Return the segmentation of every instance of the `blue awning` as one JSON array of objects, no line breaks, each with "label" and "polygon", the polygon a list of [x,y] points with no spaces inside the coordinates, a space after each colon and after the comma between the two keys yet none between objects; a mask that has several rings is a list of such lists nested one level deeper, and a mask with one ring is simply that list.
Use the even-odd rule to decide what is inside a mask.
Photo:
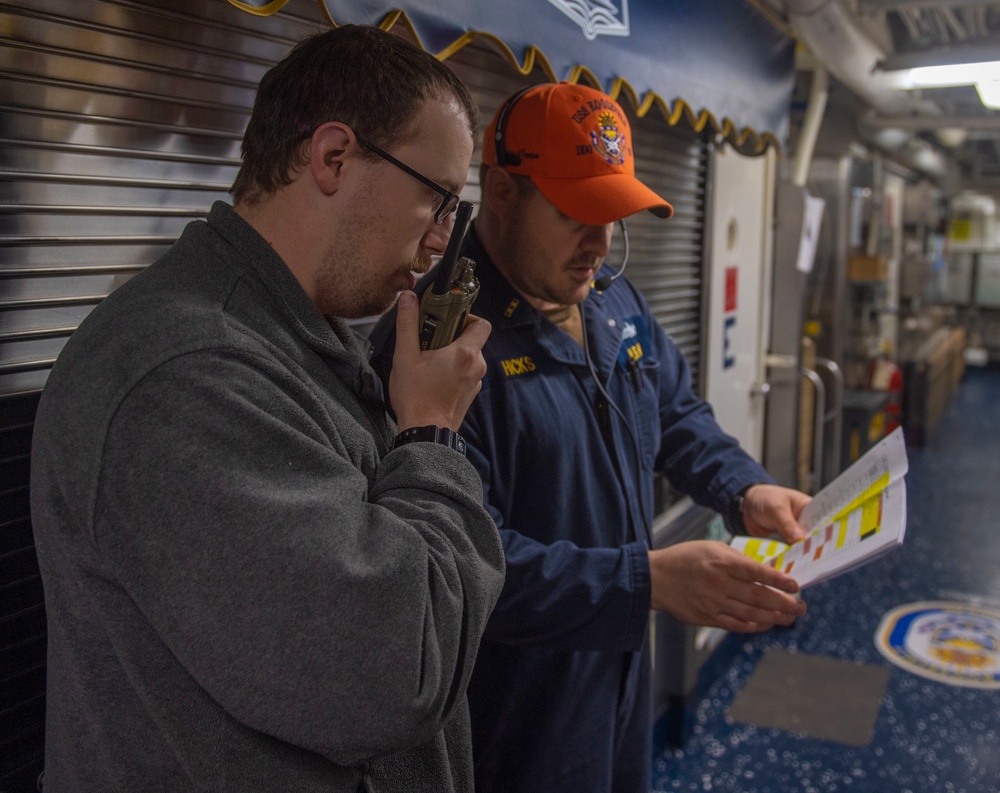
[{"label": "blue awning", "polygon": [[[760,154],[770,146],[780,147],[787,134],[789,110],[795,75],[794,41],[775,27],[747,0],[508,0],[488,2],[453,0],[318,0],[330,24],[375,24],[387,30],[405,24],[423,47],[443,61],[471,41],[485,36],[498,45],[514,66],[527,75],[537,63],[552,80],[587,81],[615,98],[628,97],[640,118],[656,106],[671,125],[685,120],[697,131],[709,129],[746,154]],[[291,0],[228,0],[233,5],[249,13],[269,16]]]}]

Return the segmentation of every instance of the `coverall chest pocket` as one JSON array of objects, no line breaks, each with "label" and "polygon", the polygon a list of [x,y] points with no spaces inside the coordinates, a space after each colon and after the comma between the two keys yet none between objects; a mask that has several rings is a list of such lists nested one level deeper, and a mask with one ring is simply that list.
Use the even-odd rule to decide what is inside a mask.
[{"label": "coverall chest pocket", "polygon": [[643,466],[651,471],[659,450],[661,436],[659,414],[659,362],[650,358],[642,358],[636,361],[631,361],[626,367],[626,373],[629,383],[628,392],[633,403],[636,421],[635,429],[642,457]]}]

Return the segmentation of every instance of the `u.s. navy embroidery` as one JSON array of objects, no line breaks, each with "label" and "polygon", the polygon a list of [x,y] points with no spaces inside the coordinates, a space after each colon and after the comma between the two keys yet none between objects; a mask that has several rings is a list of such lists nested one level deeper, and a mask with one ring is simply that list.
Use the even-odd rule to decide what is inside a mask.
[{"label": "u.s. navy embroidery", "polygon": [[530,356],[521,356],[521,357],[506,359],[500,361],[502,371],[505,377],[513,377],[527,374],[536,370],[536,365]]}]

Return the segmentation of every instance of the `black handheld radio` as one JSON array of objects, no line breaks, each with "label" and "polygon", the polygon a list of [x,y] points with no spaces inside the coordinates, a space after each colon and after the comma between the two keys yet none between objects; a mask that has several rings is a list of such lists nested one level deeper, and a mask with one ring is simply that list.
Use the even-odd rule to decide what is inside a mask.
[{"label": "black handheld radio", "polygon": [[471,220],[473,206],[470,202],[462,201],[458,205],[453,229],[433,283],[421,296],[420,350],[438,349],[449,344],[460,334],[479,291],[479,283],[474,274],[475,262],[467,257],[458,257],[461,246]]}]

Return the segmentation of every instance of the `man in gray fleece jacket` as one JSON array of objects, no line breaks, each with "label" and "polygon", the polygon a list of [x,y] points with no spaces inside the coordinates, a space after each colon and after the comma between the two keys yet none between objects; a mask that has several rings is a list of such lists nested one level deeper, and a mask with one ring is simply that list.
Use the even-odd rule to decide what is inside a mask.
[{"label": "man in gray fleece jacket", "polygon": [[[482,484],[456,433],[486,369],[480,351],[491,328],[474,319],[456,342],[438,351],[420,352],[412,271],[425,270],[447,242],[457,194],[465,184],[479,113],[463,85],[431,56],[378,29],[345,26],[304,41],[263,78],[243,145],[243,165],[233,188],[234,206],[218,202],[205,221],[192,222],[169,253],[102,302],[71,338],[52,372],[38,411],[32,463],[32,513],[46,596],[49,636],[45,793],[398,791],[408,793],[472,790],[470,739],[465,692],[484,625],[503,584],[503,555],[495,526],[482,506]],[[399,425],[393,424],[362,344],[344,320],[383,312],[400,292],[399,345],[388,391]]]}]

